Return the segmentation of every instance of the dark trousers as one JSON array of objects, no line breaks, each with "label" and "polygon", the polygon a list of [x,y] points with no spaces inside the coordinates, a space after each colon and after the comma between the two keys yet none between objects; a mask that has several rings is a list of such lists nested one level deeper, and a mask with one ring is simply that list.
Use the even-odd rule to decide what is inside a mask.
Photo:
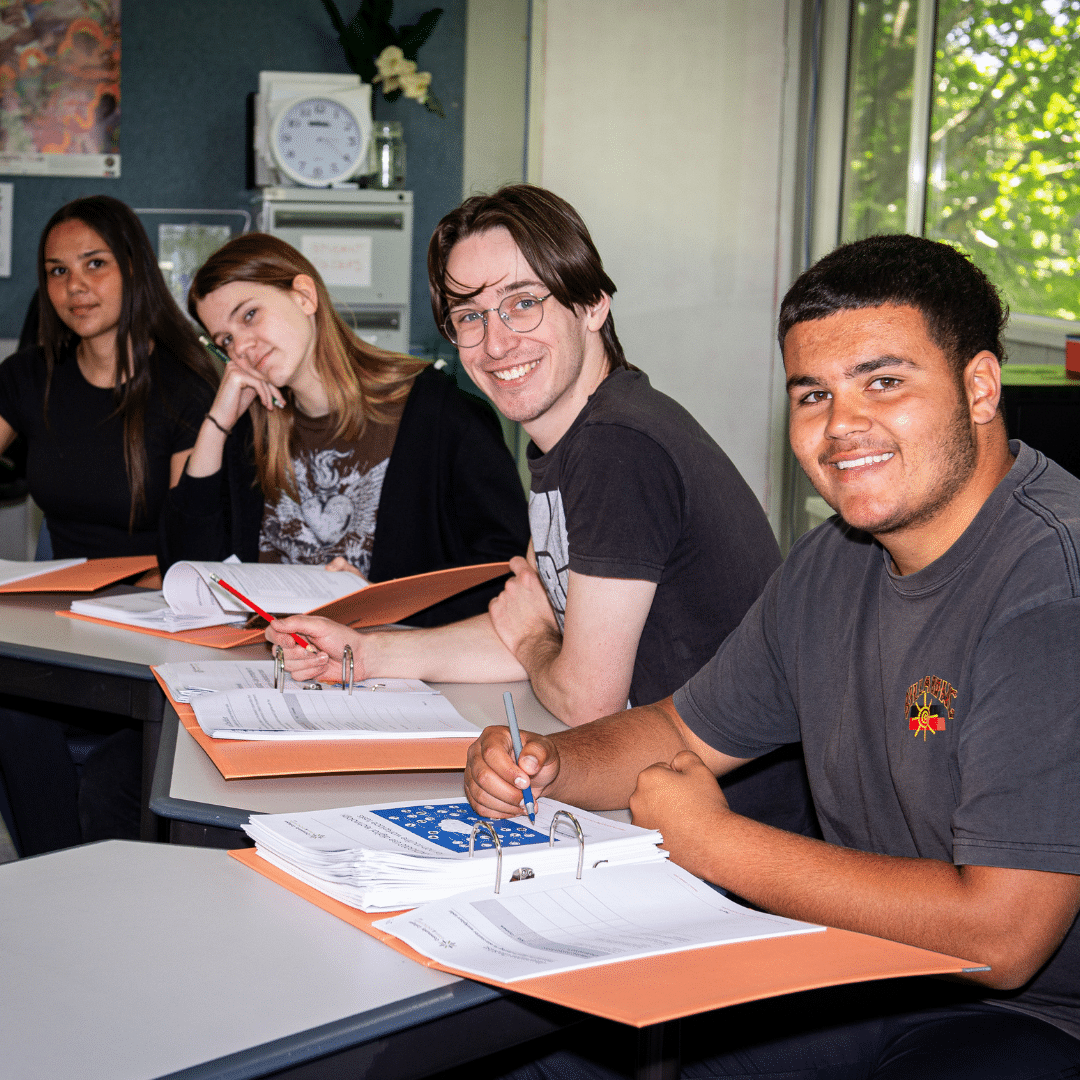
[{"label": "dark trousers", "polygon": [[[15,699],[7,699],[23,708],[0,706],[0,778],[5,786],[10,819],[7,823],[17,850],[25,857],[96,840],[114,838],[138,839],[141,796],[141,733],[118,725],[118,717]],[[77,769],[69,748],[69,735],[96,736],[94,748]]]},{"label": "dark trousers", "polygon": [[[856,985],[787,996],[719,1011],[682,1021],[682,1076],[688,1080],[711,1080],[715,1077],[764,1080],[1032,1080],[1080,1077],[1080,1041],[1046,1022],[991,1004],[965,1000],[968,992],[934,980],[918,979]],[[632,1072],[636,1031],[619,1025],[600,1024],[578,1033],[567,1047],[513,1067],[508,1059],[500,1063],[504,1076],[516,1080],[621,1080]],[[488,1074],[474,1069],[477,1080]]]}]

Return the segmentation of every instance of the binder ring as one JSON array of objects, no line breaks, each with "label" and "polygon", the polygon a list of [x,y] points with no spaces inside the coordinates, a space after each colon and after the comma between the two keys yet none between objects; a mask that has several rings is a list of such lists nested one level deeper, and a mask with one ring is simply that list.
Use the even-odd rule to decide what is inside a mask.
[{"label": "binder ring", "polygon": [[469,849],[469,857],[472,858],[474,853],[474,844],[477,832],[481,829],[487,829],[493,840],[497,853],[495,893],[499,894],[501,885],[502,853],[501,842],[492,824],[487,821],[479,821],[474,825],[470,834]]},{"label": "binder ring", "polygon": [[347,689],[350,696],[353,692],[354,662],[353,650],[347,643],[344,647],[342,659],[342,689]]},{"label": "binder ring", "polygon": [[559,817],[565,817],[572,823],[576,833],[579,846],[577,871],[576,878],[580,881],[582,874],[585,851],[585,843],[583,833],[579,823],[573,814],[565,810],[558,810],[553,816],[549,831],[549,848],[553,846],[555,838],[555,831]]},{"label": "binder ring", "polygon": [[274,651],[274,689],[284,693],[285,685],[284,653],[282,645],[277,645]]}]

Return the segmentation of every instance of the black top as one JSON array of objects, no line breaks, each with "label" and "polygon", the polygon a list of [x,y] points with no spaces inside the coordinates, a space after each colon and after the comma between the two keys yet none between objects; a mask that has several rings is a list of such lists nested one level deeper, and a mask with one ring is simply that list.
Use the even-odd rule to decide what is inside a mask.
[{"label": "black top", "polygon": [[117,413],[113,390],[91,386],[80,372],[73,345],[57,360],[49,395],[48,423],[43,412],[46,372],[44,352],[38,345],[14,354],[0,365],[0,416],[28,442],[27,475],[31,495],[44,512],[56,557],[102,557],[157,553],[158,519],[168,489],[171,455],[191,448],[213,395],[211,387],[159,346],[150,357],[152,380],[144,427],[147,463],[145,506],[129,532],[131,490],[125,466],[123,420]]},{"label": "black top", "polygon": [[618,369],[602,382],[561,439],[544,455],[531,443],[528,452],[532,481],[530,516],[538,569],[561,626],[569,570],[586,576],[651,581],[658,586],[638,645],[630,691],[632,705],[645,705],[670,695],[708,660],[754,602],[780,560],[780,552],[761,504],[721,448],[680,404],[652,387],[644,372]]},{"label": "black top", "polygon": [[[371,556],[370,579],[375,582],[451,567],[503,560],[525,553],[528,542],[528,523],[523,489],[493,410],[484,402],[457,389],[451,378],[429,367],[417,375],[405,406],[383,483]],[[183,559],[219,561],[235,553],[243,562],[256,562],[265,497],[255,481],[251,420],[245,413],[226,442],[222,470],[208,477],[194,478],[186,475],[171,493],[162,517],[164,566]],[[485,611],[491,598],[502,589],[502,581],[483,584],[409,618],[408,623],[423,626],[440,625]]]}]

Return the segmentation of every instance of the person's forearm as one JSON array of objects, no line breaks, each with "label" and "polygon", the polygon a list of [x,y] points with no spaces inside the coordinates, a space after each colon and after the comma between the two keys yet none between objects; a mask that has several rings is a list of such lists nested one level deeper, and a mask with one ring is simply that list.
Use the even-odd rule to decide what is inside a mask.
[{"label": "person's forearm", "polygon": [[994,870],[979,867],[962,869],[943,861],[885,856],[843,848],[779,830],[724,810],[694,822],[671,847],[674,861],[764,909],[781,915],[881,937],[991,965],[992,971],[967,976],[973,981],[1002,989],[1022,985],[1048,956],[1069,925],[1053,926],[1026,905],[1013,903],[1008,892],[987,887]]},{"label": "person's forearm", "polygon": [[669,698],[659,703],[618,713],[552,737],[558,748],[560,763],[559,776],[546,794],[563,802],[593,810],[614,810],[628,807],[640,771],[657,762],[666,762],[688,747],[675,720],[676,714]]},{"label": "person's forearm", "polygon": [[198,434],[195,445],[187,462],[186,471],[188,475],[197,478],[210,476],[221,470],[226,436],[207,416],[203,421]]},{"label": "person's forearm", "polygon": [[569,726],[575,727],[626,709],[629,689],[621,669],[613,675],[605,669],[605,656],[595,656],[590,666],[573,669],[562,649],[563,639],[555,630],[547,630],[522,641],[517,650],[517,659],[527,673],[536,697],[554,715]]},{"label": "person's forearm", "polygon": [[435,682],[468,682],[482,683],[523,680],[528,678],[525,671],[497,636],[486,613],[443,627],[396,631],[380,631],[363,635],[364,669],[373,676],[417,678]]}]

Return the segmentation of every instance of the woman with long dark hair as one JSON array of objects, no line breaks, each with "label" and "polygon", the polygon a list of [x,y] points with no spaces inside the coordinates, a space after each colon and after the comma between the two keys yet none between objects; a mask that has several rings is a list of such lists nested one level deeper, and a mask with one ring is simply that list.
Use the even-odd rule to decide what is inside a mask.
[{"label": "woman with long dark hair", "polygon": [[[188,306],[230,361],[179,484],[171,493],[164,517],[166,561],[187,558],[219,560],[235,553],[244,561],[330,564],[377,581],[461,565],[506,559],[527,549],[528,527],[523,490],[493,411],[427,362],[381,350],[358,339],[342,321],[316,268],[297,250],[274,236],[252,233],[235,238],[209,258],[193,279]],[[436,625],[481,612],[501,585],[495,582],[466,592],[409,620],[422,625]]]},{"label": "woman with long dark hair", "polygon": [[38,344],[11,357],[0,366],[0,452],[20,433],[28,440],[28,485],[45,518],[55,557],[157,554],[158,519],[168,487],[178,480],[218,381],[214,366],[167,289],[145,231],[132,209],[110,196],[94,196],[70,202],[55,213],[44,228],[38,250],[39,316]]},{"label": "woman with long dark hair", "polygon": [[[0,364],[0,452],[21,434],[27,442],[27,476],[31,494],[45,514],[43,557],[100,557],[158,553],[158,518],[170,484],[177,482],[217,386],[217,371],[167,289],[146,233],[132,209],[112,197],[96,196],[76,200],[59,209],[44,227],[38,251],[38,341]],[[95,839],[138,836],[140,810],[141,739],[137,730],[115,730],[116,717],[76,711],[0,697],[0,772],[8,797],[15,840],[23,856]],[[69,736],[84,740],[89,731],[95,747],[78,774],[69,749]]]}]

